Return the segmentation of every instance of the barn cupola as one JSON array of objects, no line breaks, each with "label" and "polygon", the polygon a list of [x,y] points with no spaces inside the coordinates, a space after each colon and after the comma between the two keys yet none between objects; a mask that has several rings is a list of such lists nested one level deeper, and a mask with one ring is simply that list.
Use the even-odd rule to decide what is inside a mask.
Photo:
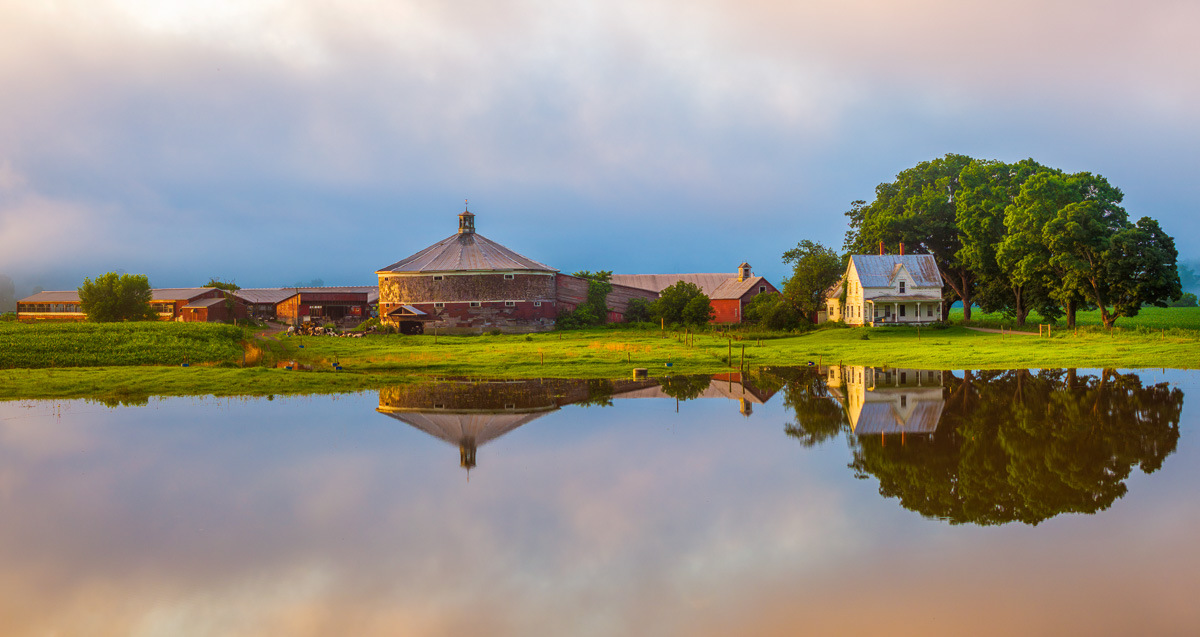
[{"label": "barn cupola", "polygon": [[459,214],[459,234],[475,234],[475,215],[465,208],[463,213]]},{"label": "barn cupola", "polygon": [[738,281],[741,282],[751,277],[751,267],[748,263],[744,262],[739,266]]}]

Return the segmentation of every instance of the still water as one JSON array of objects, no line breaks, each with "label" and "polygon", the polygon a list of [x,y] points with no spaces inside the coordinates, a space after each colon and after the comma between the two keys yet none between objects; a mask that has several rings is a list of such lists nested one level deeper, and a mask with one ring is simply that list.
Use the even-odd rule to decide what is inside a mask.
[{"label": "still water", "polygon": [[1069,370],[974,372],[835,367],[773,370],[756,375],[643,381],[436,382],[352,395],[244,400],[174,398],[115,408],[87,401],[0,403],[0,635],[836,635],[878,632],[890,635],[1192,635],[1200,633],[1200,492],[1198,372]]}]

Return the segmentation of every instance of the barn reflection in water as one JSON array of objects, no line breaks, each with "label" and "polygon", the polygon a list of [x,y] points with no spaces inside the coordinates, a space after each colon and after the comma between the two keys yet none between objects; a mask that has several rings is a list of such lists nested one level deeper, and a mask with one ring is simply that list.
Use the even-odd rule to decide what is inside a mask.
[{"label": "barn reflection in water", "polygon": [[704,398],[722,398],[737,401],[740,414],[749,415],[755,404],[765,404],[775,393],[778,388],[766,387],[738,373],[713,376],[675,376],[658,379],[628,380],[533,379],[509,380],[443,379],[432,382],[391,386],[380,390],[377,411],[458,447],[460,451],[460,465],[468,470],[476,465],[479,447],[566,405],[608,406],[615,400],[642,398],[674,398],[676,402]]}]

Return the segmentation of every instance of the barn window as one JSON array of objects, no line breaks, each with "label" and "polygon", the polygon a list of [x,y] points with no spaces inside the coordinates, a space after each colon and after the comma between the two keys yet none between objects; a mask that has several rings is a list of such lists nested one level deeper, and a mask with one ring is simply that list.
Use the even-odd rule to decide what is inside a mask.
[{"label": "barn window", "polygon": [[905,293],[906,289],[906,282],[902,280],[899,283],[899,291],[901,294]]},{"label": "barn window", "polygon": [[759,293],[765,293],[766,291],[766,286],[760,286],[759,289]]},{"label": "barn window", "polygon": [[445,304],[444,302],[436,302],[433,304],[435,309],[440,309],[444,308]]},{"label": "barn window", "polygon": [[470,307],[477,307],[475,308],[481,307],[481,302],[477,301],[474,301],[470,302]]},{"label": "barn window", "polygon": [[515,301],[505,301],[505,306],[508,307],[515,307],[516,303]]},{"label": "barn window", "polygon": [[433,275],[432,279],[435,281],[441,281],[445,278],[444,277],[443,275]]},{"label": "barn window", "polygon": [[514,274],[508,273],[503,275],[504,280],[513,280],[514,278]]},{"label": "barn window", "polygon": [[541,301],[536,301],[533,303],[534,307],[541,307],[542,304]]}]

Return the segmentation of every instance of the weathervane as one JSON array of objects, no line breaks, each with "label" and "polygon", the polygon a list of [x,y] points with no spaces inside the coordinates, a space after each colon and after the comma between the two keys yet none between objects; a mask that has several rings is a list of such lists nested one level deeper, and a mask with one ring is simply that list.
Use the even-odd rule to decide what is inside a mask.
[{"label": "weathervane", "polygon": [[464,199],[464,211],[469,211],[469,201],[468,199]]}]

